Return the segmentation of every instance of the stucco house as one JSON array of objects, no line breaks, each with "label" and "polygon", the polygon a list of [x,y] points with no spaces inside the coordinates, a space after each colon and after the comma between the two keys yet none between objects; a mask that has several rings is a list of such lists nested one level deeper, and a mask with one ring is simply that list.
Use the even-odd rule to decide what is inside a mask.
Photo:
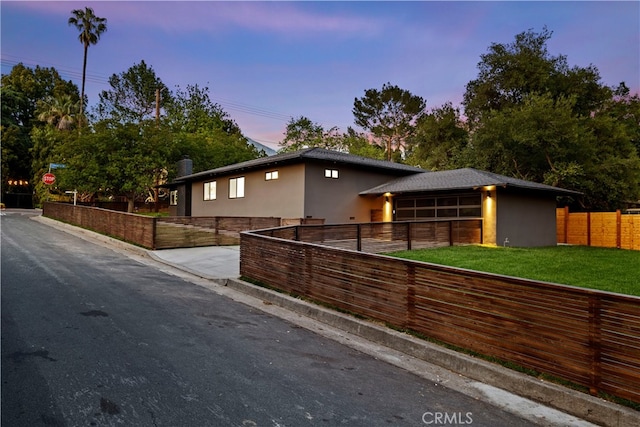
[{"label": "stucco house", "polygon": [[193,174],[186,163],[180,168],[182,175],[171,183],[172,192],[170,214],[192,216],[234,216],[277,217],[285,219],[318,219],[327,223],[409,221],[448,218],[474,218],[483,220],[483,243],[490,244],[520,246],[556,245],[556,196],[578,194],[572,191],[468,168],[436,172],[427,172],[420,168],[317,148],[303,150],[266,157]]}]

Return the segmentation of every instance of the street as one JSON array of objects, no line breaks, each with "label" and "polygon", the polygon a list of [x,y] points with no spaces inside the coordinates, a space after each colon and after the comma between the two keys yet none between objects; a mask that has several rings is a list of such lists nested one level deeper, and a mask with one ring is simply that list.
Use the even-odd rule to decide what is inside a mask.
[{"label": "street", "polygon": [[288,322],[131,259],[115,251],[78,238],[29,219],[29,214],[6,212],[1,218],[2,426],[289,426],[320,425],[379,426],[462,425],[485,426],[525,426],[533,424],[484,402],[432,382]]}]

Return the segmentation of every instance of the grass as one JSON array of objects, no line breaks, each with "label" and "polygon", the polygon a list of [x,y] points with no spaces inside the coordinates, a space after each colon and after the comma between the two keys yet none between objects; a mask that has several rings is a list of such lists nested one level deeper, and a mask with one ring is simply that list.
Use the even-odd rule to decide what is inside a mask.
[{"label": "grass", "polygon": [[163,217],[169,217],[169,213],[167,212],[133,212],[136,214],[146,216],[154,217],[158,218]]},{"label": "grass", "polygon": [[640,296],[640,251],[580,246],[560,246],[537,248],[510,248],[470,245],[396,252],[387,255],[397,257],[474,270],[575,286],[631,295]]}]

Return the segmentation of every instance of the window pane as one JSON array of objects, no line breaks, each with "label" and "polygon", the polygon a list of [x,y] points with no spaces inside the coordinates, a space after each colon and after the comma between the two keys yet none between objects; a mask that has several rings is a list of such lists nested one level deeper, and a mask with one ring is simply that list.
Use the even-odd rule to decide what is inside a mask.
[{"label": "window pane", "polygon": [[416,217],[419,218],[431,218],[435,217],[435,209],[417,209],[416,212]]},{"label": "window pane", "polygon": [[214,182],[208,182],[204,183],[203,192],[203,199],[206,200],[215,200],[216,198],[216,181],[212,181]]},{"label": "window pane", "polygon": [[243,177],[241,177],[237,179],[237,197],[240,198],[244,197],[245,187],[245,178]]},{"label": "window pane", "polygon": [[412,210],[398,210],[397,213],[397,219],[399,220],[403,220],[414,219],[414,211]]},{"label": "window pane", "polygon": [[397,200],[397,207],[400,208],[413,208],[414,206],[414,200]]},{"label": "window pane", "polygon": [[451,209],[438,209],[437,212],[437,216],[438,218],[442,218],[457,217],[457,210],[458,209],[455,208]]},{"label": "window pane", "polygon": [[472,196],[464,196],[460,197],[459,205],[463,206],[480,206],[481,204],[481,199],[480,195],[476,195]]},{"label": "window pane", "polygon": [[435,206],[435,199],[431,198],[427,199],[416,199],[416,207],[430,207]]},{"label": "window pane", "polygon": [[210,200],[215,200],[216,198],[216,182],[214,181],[215,182],[210,182],[209,192],[209,196]]},{"label": "window pane", "polygon": [[229,182],[229,198],[236,198],[237,196],[237,179],[230,179]]},{"label": "window pane", "polygon": [[456,206],[458,202],[457,197],[449,197],[445,198],[438,198],[437,201],[437,205],[440,206]]},{"label": "window pane", "polygon": [[332,178],[337,179],[338,177],[338,170],[332,169],[325,169],[325,177],[328,178]]},{"label": "window pane", "polygon": [[479,207],[470,207],[468,208],[460,208],[459,211],[459,216],[462,217],[480,217],[481,215],[481,208]]}]

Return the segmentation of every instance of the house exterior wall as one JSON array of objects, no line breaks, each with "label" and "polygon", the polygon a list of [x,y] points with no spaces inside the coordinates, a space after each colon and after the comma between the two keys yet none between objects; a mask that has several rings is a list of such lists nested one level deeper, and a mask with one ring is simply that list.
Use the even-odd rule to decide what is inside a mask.
[{"label": "house exterior wall", "polygon": [[498,191],[497,197],[496,228],[496,244],[500,246],[505,245],[505,239],[508,239],[508,246],[524,247],[547,246],[556,246],[556,202],[553,196],[535,196],[504,191]]},{"label": "house exterior wall", "polygon": [[[257,170],[209,179],[196,181],[192,185],[192,216],[252,216],[290,218],[304,218],[304,209],[305,169],[303,164],[297,164]],[[245,177],[244,197],[231,199],[229,195],[229,179]],[[204,200],[204,183],[216,180],[216,200]],[[266,180],[265,173],[278,170],[278,179]]]},{"label": "house exterior wall", "polygon": [[[370,222],[373,209],[382,209],[384,197],[367,197],[359,196],[360,192],[384,183],[395,177],[390,175],[351,167],[347,165],[316,162],[306,164],[305,175],[305,192],[304,209],[305,217],[324,218],[326,224],[357,222]],[[338,170],[338,178],[326,178],[325,169]]]}]

